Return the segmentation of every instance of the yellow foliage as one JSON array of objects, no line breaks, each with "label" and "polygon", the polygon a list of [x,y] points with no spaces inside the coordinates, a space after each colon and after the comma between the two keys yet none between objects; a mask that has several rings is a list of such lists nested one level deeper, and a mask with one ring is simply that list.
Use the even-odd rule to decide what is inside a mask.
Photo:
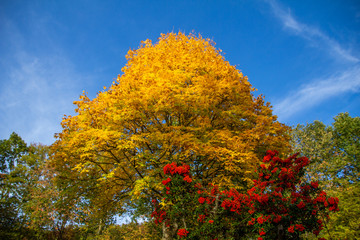
[{"label": "yellow foliage", "polygon": [[144,195],[144,192],[148,192],[152,190],[150,189],[153,189],[160,192],[162,188],[162,186],[160,183],[156,183],[153,179],[150,178],[150,176],[145,176],[142,178],[138,179],[135,181],[133,189],[130,194],[131,195],[131,199],[134,200],[138,198],[142,195]]},{"label": "yellow foliage", "polygon": [[[111,183],[118,192],[140,196],[141,191],[149,197],[162,198],[159,188],[163,175],[162,169],[165,165],[174,161],[180,161],[189,164],[195,169],[193,177],[200,179],[205,183],[211,182],[228,186],[245,186],[254,167],[267,149],[276,149],[282,152],[287,152],[289,139],[286,126],[277,122],[269,104],[264,102],[263,96],[255,97],[252,94],[253,89],[247,78],[236,67],[229,64],[215,47],[213,42],[200,36],[187,35],[180,33],[161,34],[158,42],[154,44],[149,40],[143,41],[139,49],[129,51],[126,57],[128,61],[122,70],[123,74],[118,76],[117,81],[105,91],[99,93],[95,99],[91,100],[84,93],[76,103],[77,116],[66,116],[62,122],[63,131],[57,135],[58,140],[53,146],[53,161],[60,168],[67,169],[74,174],[89,174]],[[155,183],[151,185],[147,184],[149,179]]]}]

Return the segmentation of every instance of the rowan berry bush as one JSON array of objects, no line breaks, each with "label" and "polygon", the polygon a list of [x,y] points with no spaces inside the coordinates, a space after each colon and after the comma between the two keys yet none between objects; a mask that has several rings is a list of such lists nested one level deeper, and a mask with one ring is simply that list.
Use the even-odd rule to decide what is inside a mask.
[{"label": "rowan berry bush", "polygon": [[202,186],[200,182],[192,178],[189,165],[174,162],[164,167],[164,173],[167,178],[162,182],[167,196],[161,200],[153,199],[155,210],[152,215],[156,224],[163,224],[180,239],[237,239],[255,237],[259,240],[272,239],[299,239],[303,233],[312,233],[317,236],[324,227],[323,223],[328,220],[330,211],[338,211],[338,198],[329,196],[319,188],[319,183],[304,180],[304,167],[310,163],[307,157],[298,157],[297,153],[285,159],[279,159],[277,151],[268,151],[263,159],[254,176],[253,187],[245,192],[240,192],[234,189],[221,189],[216,185]]}]

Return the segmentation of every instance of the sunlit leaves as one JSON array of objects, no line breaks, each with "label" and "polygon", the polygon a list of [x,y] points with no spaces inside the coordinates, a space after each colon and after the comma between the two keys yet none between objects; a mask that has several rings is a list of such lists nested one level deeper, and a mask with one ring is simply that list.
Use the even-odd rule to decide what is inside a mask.
[{"label": "sunlit leaves", "polygon": [[194,175],[202,181],[235,186],[239,188],[248,186],[250,174],[259,161],[259,157],[269,148],[275,148],[284,152],[288,150],[287,127],[276,121],[269,104],[264,102],[262,97],[254,97],[252,93],[253,89],[245,76],[233,66],[229,64],[215,47],[213,42],[200,36],[170,33],[161,36],[155,45],[149,40],[143,41],[138,50],[130,50],[126,57],[128,61],[114,84],[100,93],[92,100],[87,97],[85,93],[75,102],[77,115],[65,117],[62,123],[63,131],[57,135],[58,140],[53,146],[53,164],[64,177],[77,180],[73,183],[86,185],[86,181],[97,181],[96,187],[106,189],[120,205],[131,200],[133,204],[136,198],[144,197],[148,199],[155,196],[160,197],[159,185],[163,176],[161,168],[172,161],[181,161],[189,164],[195,168]]}]

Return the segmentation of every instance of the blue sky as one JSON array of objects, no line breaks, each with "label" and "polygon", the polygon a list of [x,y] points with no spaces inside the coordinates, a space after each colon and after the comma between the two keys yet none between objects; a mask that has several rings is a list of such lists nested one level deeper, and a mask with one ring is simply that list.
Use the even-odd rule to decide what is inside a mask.
[{"label": "blue sky", "polygon": [[92,97],[105,86],[109,87],[126,63],[125,55],[130,48],[135,49],[139,46],[141,40],[150,39],[154,41],[163,33],[182,31],[186,33],[193,31],[216,42],[216,46],[224,51],[226,59],[248,76],[251,84],[259,90],[254,94],[263,94],[272,105],[281,122],[292,125],[309,123],[318,120],[330,125],[334,116],[341,112],[349,112],[352,117],[360,116],[360,2],[355,0],[318,0],[286,1],[282,0],[192,1],[105,1],[66,0],[58,1],[47,0],[35,1],[1,0],[0,8],[0,139],[8,138],[14,130],[28,143],[36,143],[51,144],[54,140],[53,135],[61,130],[60,123],[64,114],[72,114],[75,107],[72,103],[84,90]]}]

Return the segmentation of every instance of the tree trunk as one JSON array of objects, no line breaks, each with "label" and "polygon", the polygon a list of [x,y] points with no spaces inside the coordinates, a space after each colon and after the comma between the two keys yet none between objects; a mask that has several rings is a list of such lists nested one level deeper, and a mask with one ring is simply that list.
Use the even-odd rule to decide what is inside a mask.
[{"label": "tree trunk", "polygon": [[171,240],[175,238],[174,235],[175,237],[176,232],[178,229],[178,224],[176,223],[174,223],[172,227],[170,226],[167,227],[164,221],[162,224],[163,235],[162,233],[162,240]]},{"label": "tree trunk", "polygon": [[101,218],[100,220],[97,232],[98,237],[102,232],[103,226],[103,221]]},{"label": "tree trunk", "polygon": [[278,225],[277,234],[277,240],[285,240],[284,236],[283,225]]}]

